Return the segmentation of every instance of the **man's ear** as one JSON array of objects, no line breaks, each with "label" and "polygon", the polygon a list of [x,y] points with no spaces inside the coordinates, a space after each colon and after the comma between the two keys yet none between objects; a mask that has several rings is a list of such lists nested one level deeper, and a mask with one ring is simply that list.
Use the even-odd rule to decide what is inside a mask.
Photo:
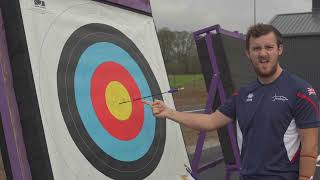
[{"label": "man's ear", "polygon": [[283,44],[280,44],[278,48],[279,52],[278,54],[279,56],[282,55],[283,51]]},{"label": "man's ear", "polygon": [[248,58],[249,59],[250,59],[249,52],[249,50],[245,50],[246,55]]}]

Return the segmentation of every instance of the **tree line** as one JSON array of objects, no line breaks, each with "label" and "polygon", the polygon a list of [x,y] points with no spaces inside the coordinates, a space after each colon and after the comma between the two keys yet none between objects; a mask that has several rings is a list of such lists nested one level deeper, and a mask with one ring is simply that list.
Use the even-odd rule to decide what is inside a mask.
[{"label": "tree line", "polygon": [[201,67],[198,56],[197,52],[196,45],[191,32],[183,31],[172,31],[167,28],[163,28],[158,30],[157,34],[163,57],[166,68],[168,74],[196,74],[201,73]]}]

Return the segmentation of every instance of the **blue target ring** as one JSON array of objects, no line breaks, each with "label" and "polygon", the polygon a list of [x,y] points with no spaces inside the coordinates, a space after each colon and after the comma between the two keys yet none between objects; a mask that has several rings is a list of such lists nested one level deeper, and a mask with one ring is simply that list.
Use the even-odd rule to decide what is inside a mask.
[{"label": "blue target ring", "polygon": [[123,161],[133,161],[139,159],[147,152],[151,145],[154,137],[155,129],[155,119],[150,108],[145,106],[144,107],[144,122],[142,130],[137,137],[129,141],[122,141],[114,137],[103,128],[97,117],[91,102],[90,93],[90,89],[91,77],[98,66],[103,63],[111,61],[118,63],[128,70],[129,72],[135,80],[138,86],[142,96],[149,96],[151,93],[147,80],[146,80],[142,71],[133,58],[124,50],[115,44],[107,42],[100,42],[92,45],[85,50],[82,54],[75,72],[75,91],[76,103],[83,123],[90,136],[103,151],[116,159]]},{"label": "blue target ring", "polygon": [[[81,27],[72,34],[67,41],[62,51],[58,67],[57,76],[57,85],[60,105],[62,114],[70,135],[80,151],[89,162],[100,172],[113,179],[144,179],[152,173],[160,162],[164,149],[166,137],[166,121],[153,116],[150,108],[145,106],[141,109],[144,115],[144,119],[142,127],[138,135],[131,139],[125,141],[116,138],[103,128],[94,110],[90,96],[90,82],[95,70],[102,64],[109,62],[113,62],[118,64],[125,69],[133,78],[139,90],[141,96],[148,96],[152,94],[157,94],[161,91],[156,79],[148,63],[143,55],[131,40],[117,29],[107,25],[93,23]],[[164,100],[160,94],[157,99]]]}]

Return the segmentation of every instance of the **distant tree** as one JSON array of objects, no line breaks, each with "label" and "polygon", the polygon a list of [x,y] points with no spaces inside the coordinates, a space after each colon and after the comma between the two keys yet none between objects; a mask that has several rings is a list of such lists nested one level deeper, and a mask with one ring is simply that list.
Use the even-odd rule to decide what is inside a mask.
[{"label": "distant tree", "polygon": [[193,71],[195,67],[193,65],[195,64],[192,62],[198,61],[198,59],[195,42],[191,33],[186,31],[181,31],[183,32],[176,32],[176,37],[174,43],[174,50],[176,51],[175,53],[177,57],[175,58],[177,59],[179,63],[184,65],[184,73],[189,74]]},{"label": "distant tree", "polygon": [[185,31],[171,31],[167,28],[163,28],[158,31],[158,36],[159,42],[163,56],[166,67],[169,74],[183,74],[200,73],[201,71],[197,52],[195,42],[193,38],[192,33]]},{"label": "distant tree", "polygon": [[161,49],[165,64],[173,61],[174,51],[173,53],[174,45],[173,43],[175,38],[175,33],[171,31],[167,28],[161,28],[157,33],[159,41],[159,42]]}]

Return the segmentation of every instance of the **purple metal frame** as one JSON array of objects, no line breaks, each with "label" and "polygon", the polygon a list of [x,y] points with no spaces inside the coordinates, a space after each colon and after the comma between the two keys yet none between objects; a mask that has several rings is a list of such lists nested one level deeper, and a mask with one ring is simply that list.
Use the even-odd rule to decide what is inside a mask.
[{"label": "purple metal frame", "polygon": [[[205,112],[206,114],[212,113],[212,106],[214,101],[215,95],[218,91],[221,103],[224,103],[226,97],[223,85],[220,78],[220,73],[219,69],[217,65],[217,59],[215,54],[213,50],[214,46],[212,40],[212,34],[217,34],[219,33],[233,37],[238,38],[244,39],[245,37],[244,35],[237,32],[232,32],[222,29],[219,25],[215,25],[210,27],[202,29],[193,33],[194,38],[196,41],[201,38],[205,37],[206,44],[208,49],[209,57],[212,67],[213,72],[213,76],[211,80],[210,88],[209,89]],[[215,166],[223,161],[222,157],[214,161],[199,167],[200,157],[201,159],[202,150],[206,134],[203,130],[199,135],[195,152],[194,157],[192,161],[192,172],[195,176],[199,173]],[[225,180],[229,180],[232,172],[240,170],[240,154],[235,133],[234,132],[234,127],[231,122],[227,127],[228,132],[230,139],[233,152],[235,159],[235,164],[226,164],[226,171]]]},{"label": "purple metal frame", "polygon": [[147,13],[151,14],[151,10],[150,1],[148,0],[104,0],[106,1],[120,5],[134,9],[145,12],[146,13]]},{"label": "purple metal frame", "polygon": [[14,180],[32,180],[31,173],[29,165],[27,158],[25,146],[22,134],[22,130],[19,116],[17,103],[12,84],[12,78],[9,60],[6,38],[3,21],[1,14],[1,8],[0,10],[0,105],[1,117],[7,148],[12,174]]}]

